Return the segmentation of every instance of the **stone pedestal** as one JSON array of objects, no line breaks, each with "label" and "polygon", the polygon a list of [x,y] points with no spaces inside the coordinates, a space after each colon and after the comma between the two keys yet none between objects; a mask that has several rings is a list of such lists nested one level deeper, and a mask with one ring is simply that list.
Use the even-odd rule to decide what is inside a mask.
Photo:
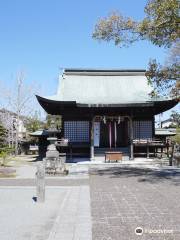
[{"label": "stone pedestal", "polygon": [[46,158],[44,159],[45,163],[45,167],[46,173],[58,174],[63,174],[65,171],[65,161],[66,155],[62,156],[61,155],[63,154],[59,154],[59,153],[56,148],[55,144],[57,140],[57,138],[53,137],[51,137],[46,139],[50,141],[50,145],[47,147]]}]

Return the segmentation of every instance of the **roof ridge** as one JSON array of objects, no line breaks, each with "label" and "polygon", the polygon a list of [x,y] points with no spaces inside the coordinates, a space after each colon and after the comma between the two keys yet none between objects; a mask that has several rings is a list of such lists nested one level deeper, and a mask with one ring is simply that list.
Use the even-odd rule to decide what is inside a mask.
[{"label": "roof ridge", "polygon": [[115,68],[108,68],[110,69],[104,68],[64,68],[64,73],[69,72],[146,72],[146,70],[144,69],[131,69]]}]

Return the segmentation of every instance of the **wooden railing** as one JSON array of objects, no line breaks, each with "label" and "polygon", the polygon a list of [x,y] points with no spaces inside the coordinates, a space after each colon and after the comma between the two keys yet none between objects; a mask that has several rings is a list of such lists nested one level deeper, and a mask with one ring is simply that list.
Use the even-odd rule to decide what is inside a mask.
[{"label": "wooden railing", "polygon": [[[166,154],[169,155],[169,150],[170,144],[168,144],[162,141],[155,139],[135,139],[133,140],[134,154],[137,155],[146,155],[148,159],[150,155],[158,156],[157,155],[159,148],[160,150],[161,158],[164,151],[165,148],[166,150]],[[138,151],[139,150],[141,151]]]}]

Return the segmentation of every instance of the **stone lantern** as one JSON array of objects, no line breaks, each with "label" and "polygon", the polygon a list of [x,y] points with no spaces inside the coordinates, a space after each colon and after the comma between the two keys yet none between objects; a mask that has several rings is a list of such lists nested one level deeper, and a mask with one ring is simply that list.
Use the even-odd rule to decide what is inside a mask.
[{"label": "stone lantern", "polygon": [[59,151],[57,151],[56,146],[57,139],[56,135],[61,131],[57,129],[55,125],[55,121],[53,120],[52,119],[50,127],[47,131],[49,135],[49,136],[47,139],[50,143],[47,148],[47,150],[45,160],[45,168],[47,173],[51,173],[51,172],[55,174],[56,173],[64,173],[65,171],[65,157],[61,156],[60,155]]}]

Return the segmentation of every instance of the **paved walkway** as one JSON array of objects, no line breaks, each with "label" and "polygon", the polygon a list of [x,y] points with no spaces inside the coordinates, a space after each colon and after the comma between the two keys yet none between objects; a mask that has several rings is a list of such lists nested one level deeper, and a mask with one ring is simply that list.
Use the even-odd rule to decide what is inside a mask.
[{"label": "paved walkway", "polygon": [[1,219],[0,230],[0,239],[5,240],[61,240],[91,240],[91,222],[90,203],[89,186],[75,186],[73,187],[55,187],[46,189],[46,199],[45,203],[35,203],[32,198],[35,194],[35,188],[29,187],[12,187],[0,188],[0,215]]},{"label": "paved walkway", "polygon": [[[156,159],[136,158],[133,160],[123,160],[122,162],[106,163],[104,161],[104,157],[95,157],[97,158],[93,161],[88,161],[88,159],[82,159],[78,163],[78,158],[76,159],[77,163],[70,163],[66,164],[67,169],[69,170],[69,174],[68,175],[63,177],[63,178],[68,179],[88,179],[89,177],[88,172],[89,168],[96,167],[94,168],[114,167],[118,166],[120,167],[124,167],[128,166],[155,169],[161,168],[166,169],[170,168],[171,169],[178,169],[177,167],[173,166],[174,167],[169,167],[168,165],[169,163],[167,159]],[[16,179],[34,179],[36,171],[37,171],[37,163],[35,160],[37,156],[31,155],[33,156],[20,156],[20,160],[22,160],[22,163],[13,168],[16,170]]]},{"label": "paved walkway", "polygon": [[66,195],[60,209],[59,209],[57,217],[55,220],[53,227],[49,235],[48,240],[58,240],[62,239],[71,240],[86,240],[84,239],[90,240],[92,239],[91,226],[90,200],[89,187],[85,186],[83,187],[79,187],[77,190],[77,187],[70,188]]},{"label": "paved walkway", "polygon": [[[40,204],[33,201],[32,197],[36,195],[35,188],[35,181],[32,177],[28,178],[28,171],[26,178],[8,179],[0,179],[0,216],[1,220],[0,229],[0,239],[5,240],[70,240],[134,240],[138,239],[147,240],[180,240],[180,169],[173,168],[166,166],[156,166],[152,163],[144,164],[142,161],[138,166],[129,164],[94,164],[90,166],[83,164],[69,165],[71,170],[69,176],[61,177],[48,177],[46,180],[46,199],[45,203]],[[136,235],[135,230],[137,227],[142,228],[138,230],[143,232],[142,236]]]},{"label": "paved walkway", "polygon": [[[158,239],[165,240],[167,239],[180,240],[180,172],[172,171],[171,170],[161,171],[147,169],[131,168],[125,168],[120,168],[98,169],[91,170],[90,184],[91,194],[91,210],[93,225],[92,232],[93,240],[132,240],[139,239],[148,240],[152,239],[154,240]],[[138,227],[142,228],[144,232],[141,236],[135,234],[135,229]]]}]

